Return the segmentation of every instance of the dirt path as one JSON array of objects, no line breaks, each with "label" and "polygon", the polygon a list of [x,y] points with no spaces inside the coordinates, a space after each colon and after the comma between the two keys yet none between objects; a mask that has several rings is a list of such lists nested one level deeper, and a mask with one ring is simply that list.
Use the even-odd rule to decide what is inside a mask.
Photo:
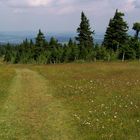
[{"label": "dirt path", "polygon": [[69,122],[71,118],[70,117],[69,113],[64,108],[60,101],[59,101],[52,96],[53,89],[47,85],[49,86],[48,81],[41,76],[37,73],[28,69],[16,69],[17,74],[13,81],[9,90],[9,96],[5,104],[0,116],[0,132],[2,132],[0,135],[0,139],[7,140],[72,140],[76,138],[74,137],[75,129],[71,127]]}]

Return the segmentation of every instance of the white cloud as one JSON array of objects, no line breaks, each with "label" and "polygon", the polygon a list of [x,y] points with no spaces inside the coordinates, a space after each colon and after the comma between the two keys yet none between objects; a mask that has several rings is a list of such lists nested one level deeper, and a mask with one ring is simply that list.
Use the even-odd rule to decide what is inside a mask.
[{"label": "white cloud", "polygon": [[33,7],[48,6],[49,4],[54,2],[54,0],[20,0],[22,1],[16,0],[1,0],[2,3],[6,4],[11,7],[20,8]]},{"label": "white cloud", "polygon": [[[13,8],[14,13],[21,13],[26,11],[27,12],[33,9],[38,8],[40,8],[40,14],[43,10],[42,11],[41,7],[45,8],[45,11],[48,13],[57,15],[61,15],[72,14],[75,12],[80,13],[78,12],[84,11],[88,13],[90,15],[98,16],[102,16],[111,13],[117,9],[118,9],[123,12],[127,13],[128,12],[134,11],[136,8],[140,8],[140,0],[0,0],[0,2],[4,4],[9,7]],[[35,10],[37,11],[39,9]]]},{"label": "white cloud", "polygon": [[[23,8],[40,7],[48,7],[52,8],[56,7],[58,8],[62,8],[66,9],[67,5],[69,7],[74,7],[68,9],[78,8],[82,5],[83,6],[89,6],[89,8],[100,6],[97,4],[107,5],[107,3],[109,7],[122,9],[123,10],[128,11],[140,6],[140,0],[0,0],[2,3],[6,4],[11,7],[18,8]],[[62,9],[61,9],[62,11],[64,10]]]},{"label": "white cloud", "polygon": [[[125,17],[127,21],[131,24],[135,21],[140,21],[139,15],[140,7],[140,0],[0,0],[0,18],[2,19],[0,24],[0,28],[11,29],[15,28],[15,30],[20,29],[24,26],[24,29],[36,29],[42,27],[46,29],[47,28],[51,30],[57,30],[71,29],[71,30],[76,28],[76,25],[79,25],[80,19],[80,11],[84,11],[87,16],[90,20],[91,24],[92,24],[99,30],[105,30],[106,27],[110,18],[114,15],[115,10],[118,8],[120,11],[125,12]],[[12,23],[13,21],[13,26],[11,25]]]},{"label": "white cloud", "polygon": [[140,0],[136,0],[135,2],[135,6],[136,8],[140,8]]},{"label": "white cloud", "polygon": [[43,6],[47,6],[53,3],[55,1],[53,0],[28,0],[28,6],[29,6],[33,7],[31,6],[36,7]]}]

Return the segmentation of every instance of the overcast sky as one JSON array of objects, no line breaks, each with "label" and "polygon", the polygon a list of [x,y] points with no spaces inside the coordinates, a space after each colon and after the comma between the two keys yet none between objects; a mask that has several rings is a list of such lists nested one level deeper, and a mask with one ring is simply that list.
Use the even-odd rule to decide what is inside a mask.
[{"label": "overcast sky", "polygon": [[81,11],[84,11],[87,16],[90,20],[91,27],[97,32],[104,32],[108,24],[109,20],[114,14],[116,8],[125,13],[125,18],[131,27],[134,21],[135,23],[136,21],[140,22],[140,0],[0,0],[0,31],[35,31],[39,29],[40,27],[43,31],[48,32],[75,32],[75,31],[79,24],[80,20],[80,15]]}]

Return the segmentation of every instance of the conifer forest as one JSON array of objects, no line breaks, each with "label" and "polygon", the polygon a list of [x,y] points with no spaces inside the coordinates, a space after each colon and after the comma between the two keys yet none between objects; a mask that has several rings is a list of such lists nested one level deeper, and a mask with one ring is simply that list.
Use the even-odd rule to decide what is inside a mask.
[{"label": "conifer forest", "polygon": [[91,25],[89,24],[89,20],[84,13],[83,11],[81,14],[81,21],[79,26],[77,29],[77,36],[74,38],[70,38],[68,43],[63,44],[59,43],[57,39],[53,37],[48,41],[46,39],[43,32],[39,29],[39,31],[35,39],[35,41],[26,39],[20,44],[12,44],[8,43],[0,46],[0,56],[2,56],[5,62],[15,64],[19,63],[20,64],[47,64],[64,63],[76,61],[95,61],[100,60],[105,61],[122,60],[120,61],[131,60],[139,60],[140,62],[140,40],[139,36],[140,28],[140,23],[138,22],[134,23],[133,26],[133,30],[135,31],[135,35],[131,37],[128,33],[129,28],[127,22],[123,20],[124,16],[124,13],[120,12],[121,11],[116,10],[114,17],[110,19],[109,24],[106,30],[103,42],[100,44],[95,43],[94,38],[95,31],[91,29]]}]

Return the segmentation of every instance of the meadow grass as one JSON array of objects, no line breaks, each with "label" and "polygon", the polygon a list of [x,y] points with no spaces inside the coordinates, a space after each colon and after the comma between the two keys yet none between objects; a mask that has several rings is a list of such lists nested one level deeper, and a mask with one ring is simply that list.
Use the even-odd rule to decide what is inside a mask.
[{"label": "meadow grass", "polygon": [[[136,62],[126,62],[128,63],[114,62],[109,63],[101,62],[95,63],[71,64],[41,65],[0,65],[0,118],[2,118],[3,113],[2,109],[5,104],[11,107],[8,108],[9,115],[12,114],[12,106],[17,105],[15,112],[11,120],[7,117],[8,124],[15,124],[10,126],[6,125],[6,132],[1,125],[0,128],[0,137],[3,133],[3,139],[8,140],[15,139],[24,140],[28,139],[35,140],[88,140],[139,140],[140,136],[140,63]],[[15,83],[20,85],[20,89],[17,89],[13,82],[14,77],[19,74],[18,81]],[[13,84],[15,93],[10,97],[9,89]],[[20,127],[18,127],[13,120],[14,116],[18,118],[16,123],[20,122]],[[8,137],[4,137],[8,131],[9,133]],[[20,90],[21,94],[17,95]],[[0,123],[4,120],[0,119]],[[17,74],[14,73],[18,70]]]},{"label": "meadow grass", "polygon": [[36,67],[38,72],[49,80],[50,84],[55,88],[54,96],[58,98],[62,102],[66,109],[70,111],[71,117],[73,119],[73,123],[77,128],[77,132],[79,136],[79,140],[101,140],[99,139],[108,140],[139,140],[140,136],[140,64],[136,62],[124,63],[117,62],[111,63],[105,63],[99,62],[101,63],[77,64],[71,64],[48,66],[42,66]]},{"label": "meadow grass", "polygon": [[5,101],[8,96],[8,89],[11,83],[14,76],[15,76],[15,72],[13,68],[12,69],[10,65],[8,66],[9,65],[2,66],[4,65],[0,65],[0,110],[2,107],[2,105]]}]

